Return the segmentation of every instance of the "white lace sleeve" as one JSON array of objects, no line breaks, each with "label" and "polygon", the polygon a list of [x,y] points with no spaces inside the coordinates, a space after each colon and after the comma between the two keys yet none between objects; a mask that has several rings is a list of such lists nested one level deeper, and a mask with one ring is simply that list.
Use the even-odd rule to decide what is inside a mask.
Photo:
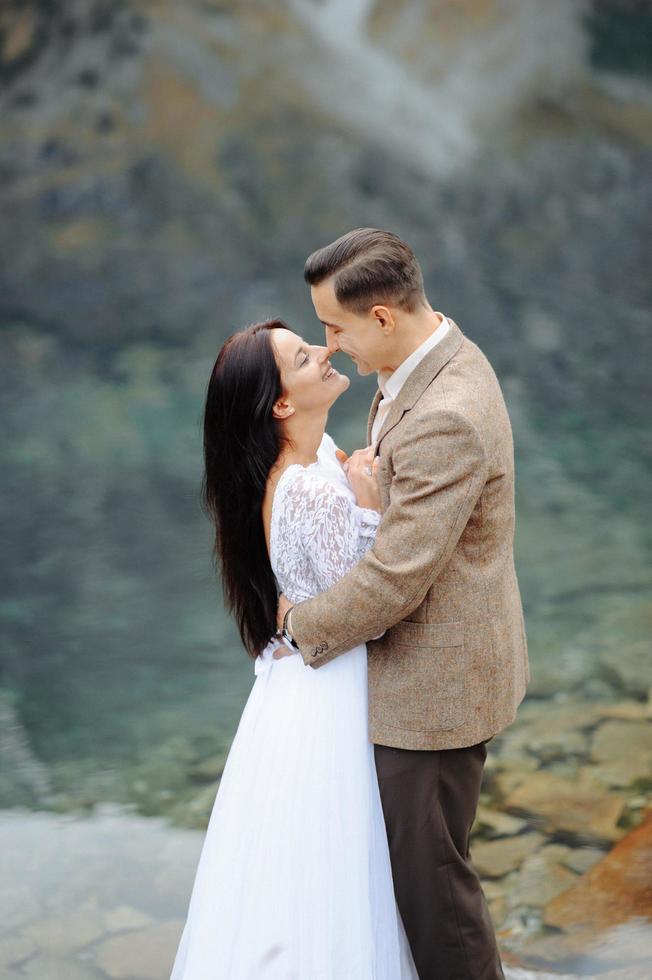
[{"label": "white lace sleeve", "polygon": [[380,514],[373,510],[357,506],[344,492],[327,480],[305,470],[299,474],[288,488],[287,495],[296,525],[300,532],[304,552],[309,561],[316,585],[320,591],[325,591],[346,574],[360,559],[372,544],[380,521]]}]

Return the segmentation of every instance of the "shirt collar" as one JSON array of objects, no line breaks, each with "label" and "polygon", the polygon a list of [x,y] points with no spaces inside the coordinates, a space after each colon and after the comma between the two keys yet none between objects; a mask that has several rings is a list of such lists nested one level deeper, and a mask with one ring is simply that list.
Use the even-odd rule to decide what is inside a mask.
[{"label": "shirt collar", "polygon": [[442,318],[442,322],[425,341],[402,362],[386,380],[381,380],[379,371],[378,376],[379,387],[384,397],[392,400],[396,398],[407,378],[427,353],[438,343],[443,339],[450,329],[450,324],[448,320],[443,314],[439,313]]}]

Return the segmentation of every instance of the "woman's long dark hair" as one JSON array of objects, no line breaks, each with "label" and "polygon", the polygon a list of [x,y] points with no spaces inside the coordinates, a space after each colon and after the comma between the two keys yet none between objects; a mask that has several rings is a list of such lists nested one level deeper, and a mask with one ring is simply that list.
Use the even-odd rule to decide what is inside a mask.
[{"label": "woman's long dark hair", "polygon": [[216,568],[220,567],[224,597],[229,611],[234,615],[244,646],[254,658],[267,643],[276,630],[277,587],[267,551],[262,514],[262,504],[269,474],[284,444],[281,425],[272,415],[273,405],[282,394],[281,376],[275,357],[270,332],[274,328],[291,329],[282,320],[274,319],[255,324],[229,337],[219,352],[208,383],[203,422],[204,470],[201,491],[202,506],[215,524],[213,558]]}]

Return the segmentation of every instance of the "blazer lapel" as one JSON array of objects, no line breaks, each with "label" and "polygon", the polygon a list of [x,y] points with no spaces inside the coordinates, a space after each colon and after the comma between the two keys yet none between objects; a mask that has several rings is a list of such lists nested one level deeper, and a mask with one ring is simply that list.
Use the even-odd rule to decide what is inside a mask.
[{"label": "blazer lapel", "polygon": [[379,404],[383,397],[380,389],[377,389],[370,410],[367,423],[367,446],[371,445],[371,435],[373,424],[378,407]]},{"label": "blazer lapel", "polygon": [[[423,392],[461,346],[464,336],[456,323],[448,316],[451,328],[444,338],[427,354],[408,377],[391,407],[385,419],[377,440],[377,448],[381,441],[398,423],[404,414],[412,408]],[[368,433],[368,444],[370,444],[371,423],[376,412],[380,394],[380,390],[373,402],[369,418]]]}]

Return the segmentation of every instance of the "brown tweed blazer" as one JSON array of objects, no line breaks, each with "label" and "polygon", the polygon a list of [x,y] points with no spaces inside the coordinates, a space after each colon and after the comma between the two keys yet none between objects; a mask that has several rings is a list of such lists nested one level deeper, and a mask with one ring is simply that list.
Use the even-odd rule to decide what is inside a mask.
[{"label": "brown tweed blazer", "polygon": [[[451,330],[413,370],[387,414],[377,442],[378,476],[383,516],[372,547],[354,568],[329,590],[293,607],[292,630],[306,664],[317,668],[364,641],[368,644],[370,740],[381,744],[419,751],[469,746],[493,736],[513,721],[530,677],[521,600],[514,565],[514,464],[511,426],[498,380],[486,357],[451,319]],[[369,414],[367,444],[371,442],[371,426],[381,395],[378,391]]]}]

